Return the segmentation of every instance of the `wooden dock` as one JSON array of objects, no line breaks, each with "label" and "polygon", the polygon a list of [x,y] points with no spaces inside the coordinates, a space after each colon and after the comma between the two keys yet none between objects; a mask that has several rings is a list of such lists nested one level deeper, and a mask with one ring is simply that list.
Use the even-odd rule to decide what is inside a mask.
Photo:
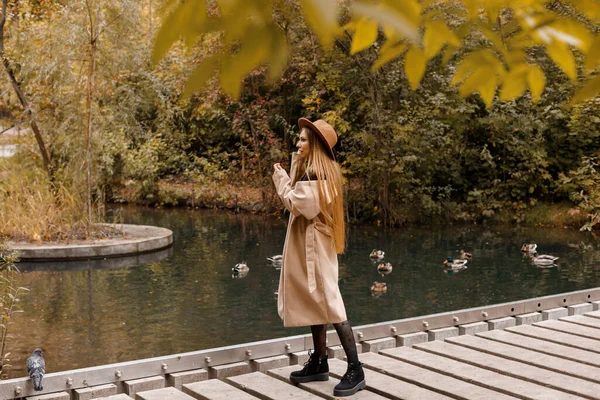
[{"label": "wooden dock", "polygon": [[[355,333],[359,342],[360,359],[365,368],[367,388],[348,398],[353,399],[600,399],[600,301],[594,299],[598,293],[598,288],[591,292],[575,292],[557,297],[565,306],[430,329],[426,320],[420,320],[423,329],[416,332],[403,333],[402,321],[394,321],[390,335],[376,338],[365,337],[370,327],[356,327]],[[123,379],[122,374],[129,371],[125,363],[83,370],[60,372],[60,378],[88,376],[85,386],[34,396],[28,395],[27,399],[44,400],[82,400],[93,399],[116,400],[161,400],[208,399],[212,400],[261,399],[333,399],[333,389],[347,369],[340,346],[333,344],[328,347],[330,372],[330,380],[326,382],[312,382],[295,386],[288,381],[289,373],[298,369],[308,357],[306,349],[263,357],[253,357],[252,351],[271,346],[276,342],[261,342],[260,347],[244,346],[227,349],[236,353],[245,348],[245,360],[213,365],[211,357],[202,352],[204,366],[176,372],[168,372],[171,367],[162,359],[161,373],[134,379]],[[15,384],[21,384],[12,397],[2,395],[2,399],[13,399],[29,388],[26,380],[0,381],[0,396],[8,388],[16,391]],[[92,384],[98,371],[115,371],[110,383]],[[310,345],[309,336],[281,339],[288,350],[301,339]],[[469,314],[447,313],[455,322],[475,311],[486,316],[488,312],[472,308]],[[591,301],[567,305],[583,295]],[[534,299],[541,305],[554,297]],[[428,316],[427,321],[436,321],[437,316]],[[221,353],[212,348],[214,357]],[[147,364],[137,364],[142,371]],[[330,332],[331,344],[335,336]]]}]

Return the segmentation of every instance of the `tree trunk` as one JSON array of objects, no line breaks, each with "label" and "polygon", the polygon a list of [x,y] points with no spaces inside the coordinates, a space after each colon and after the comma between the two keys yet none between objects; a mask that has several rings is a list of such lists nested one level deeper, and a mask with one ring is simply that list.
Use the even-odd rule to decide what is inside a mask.
[{"label": "tree trunk", "polygon": [[51,158],[46,146],[40,130],[35,120],[35,116],[29,106],[29,103],[19,84],[8,60],[4,54],[4,30],[6,21],[7,13],[8,0],[2,0],[2,13],[0,17],[0,55],[4,68],[8,75],[13,89],[17,95],[18,99],[25,111],[30,116],[30,124],[40,151],[42,157],[44,169],[51,178]]},{"label": "tree trunk", "polygon": [[85,141],[85,165],[87,189],[87,208],[88,224],[92,224],[92,208],[91,193],[92,189],[91,176],[91,140],[90,140],[92,124],[92,102],[94,86],[96,53],[96,38],[92,37],[90,44],[90,56],[87,85],[86,110]]}]

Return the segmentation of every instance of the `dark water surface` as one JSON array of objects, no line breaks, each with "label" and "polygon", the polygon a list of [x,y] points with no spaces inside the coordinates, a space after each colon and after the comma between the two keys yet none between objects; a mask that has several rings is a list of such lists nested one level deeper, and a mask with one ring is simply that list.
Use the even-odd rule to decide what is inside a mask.
[{"label": "dark water surface", "polygon": [[[287,219],[209,211],[165,210],[127,207],[120,209],[125,223],[158,225],[174,231],[174,248],[157,256],[158,261],[147,258],[108,263],[48,265],[26,270],[20,277],[20,285],[32,289],[20,302],[25,312],[14,317],[9,344],[12,367],[10,377],[25,376],[25,359],[35,347],[43,347],[50,372],[210,348],[310,332],[307,328],[284,329],[276,311],[276,295],[279,273],[265,258],[282,252]],[[350,228],[347,252],[340,257],[340,285],[349,319],[354,326],[364,324],[498,303],[600,286],[600,250],[597,241],[590,235],[571,230],[541,228],[530,230],[505,229],[470,226],[439,228],[409,228],[391,232],[375,226],[362,226]],[[519,248],[524,241],[537,243],[539,252],[560,256],[558,268],[538,269],[522,258]],[[458,257],[461,247],[475,256],[468,269],[450,276],[445,273],[441,263],[447,255]],[[368,256],[373,248],[382,249],[394,267],[393,272],[382,279]],[[245,279],[232,279],[231,268],[245,259],[251,270]],[[388,292],[380,297],[372,297],[370,288],[374,280],[387,282]]]}]

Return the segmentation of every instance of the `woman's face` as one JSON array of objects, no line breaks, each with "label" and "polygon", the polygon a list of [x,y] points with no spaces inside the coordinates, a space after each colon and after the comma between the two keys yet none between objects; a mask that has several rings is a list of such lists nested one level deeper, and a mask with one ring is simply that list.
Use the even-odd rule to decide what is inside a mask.
[{"label": "woman's face", "polygon": [[304,160],[308,159],[310,151],[308,137],[305,129],[302,129],[299,137],[297,145],[298,149],[298,154],[300,159]]}]

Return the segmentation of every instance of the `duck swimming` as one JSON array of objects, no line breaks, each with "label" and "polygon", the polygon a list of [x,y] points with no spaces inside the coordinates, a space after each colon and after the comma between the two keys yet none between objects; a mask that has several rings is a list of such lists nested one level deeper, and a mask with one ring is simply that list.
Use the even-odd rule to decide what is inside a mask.
[{"label": "duck swimming", "polygon": [[454,270],[467,269],[466,265],[468,261],[469,260],[454,260],[453,257],[447,257],[445,261],[444,259],[443,265],[447,268]]},{"label": "duck swimming", "polygon": [[392,264],[388,262],[387,263],[383,263],[383,262],[379,264],[377,268],[377,271],[382,274],[382,275],[391,273],[392,271]]},{"label": "duck swimming", "polygon": [[385,252],[381,250],[379,250],[373,249],[371,253],[370,254],[370,258],[380,260],[384,258],[385,254]]},{"label": "duck swimming", "polygon": [[371,287],[371,292],[376,293],[384,293],[387,291],[387,287],[386,283],[380,282],[375,281]]},{"label": "duck swimming", "polygon": [[521,250],[523,252],[531,253],[535,253],[537,248],[537,244],[530,243],[532,244],[523,243]]},{"label": "duck swimming", "polygon": [[237,276],[241,277],[245,276],[249,272],[249,268],[246,263],[247,262],[243,262],[235,265],[232,269],[233,274],[232,275],[233,277],[237,277]]},{"label": "duck swimming", "polygon": [[282,255],[275,255],[271,257],[267,257],[267,260],[271,262],[272,266],[273,266],[277,268],[281,268],[283,259]]},{"label": "duck swimming", "polygon": [[551,266],[555,265],[555,261],[559,259],[559,257],[557,257],[549,255],[539,255],[537,253],[530,255],[530,261],[534,264],[540,266]]},{"label": "duck swimming", "polygon": [[460,259],[463,260],[472,260],[472,254],[461,249],[460,252]]}]

